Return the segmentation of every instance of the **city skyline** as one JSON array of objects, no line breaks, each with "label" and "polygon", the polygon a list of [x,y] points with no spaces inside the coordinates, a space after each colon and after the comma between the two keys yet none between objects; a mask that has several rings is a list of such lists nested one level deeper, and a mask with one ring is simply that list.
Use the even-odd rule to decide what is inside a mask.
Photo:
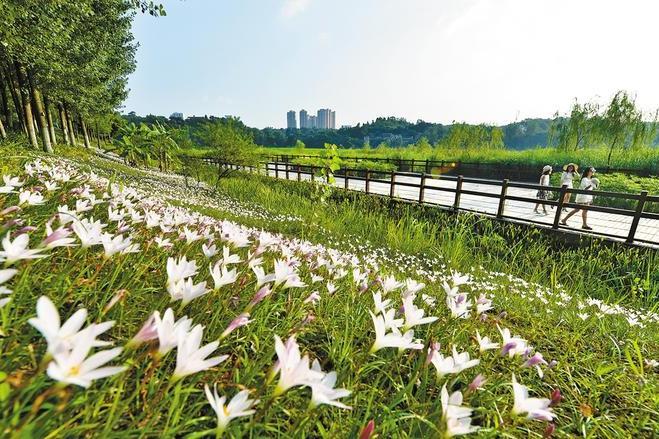
[{"label": "city skyline", "polygon": [[316,115],[311,115],[304,109],[299,110],[299,126],[296,118],[296,114],[295,110],[289,110],[287,113],[287,119],[286,128],[289,129],[336,129],[336,111],[329,108],[317,109]]}]

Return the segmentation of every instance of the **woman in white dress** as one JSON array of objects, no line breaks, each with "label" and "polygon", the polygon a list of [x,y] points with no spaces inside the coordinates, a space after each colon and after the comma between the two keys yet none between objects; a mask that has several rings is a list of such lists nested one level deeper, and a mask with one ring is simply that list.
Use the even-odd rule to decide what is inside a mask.
[{"label": "woman in white dress", "polygon": [[[548,199],[549,195],[549,191],[542,189],[537,191],[536,196],[538,200],[533,211],[537,214],[541,213],[537,210],[541,204],[545,216],[547,213],[546,207],[544,201]],[[542,173],[539,180],[539,185],[544,187],[549,186],[550,182],[550,177],[552,173],[552,167],[549,165],[545,165],[543,168]]]},{"label": "woman in white dress", "polygon": [[[560,179],[560,186],[566,186],[570,189],[573,188],[573,180],[576,178],[580,178],[580,175],[578,173],[578,165],[573,163],[569,163],[563,167],[563,172]],[[571,193],[566,193],[563,198],[563,203],[567,203],[570,201]],[[568,211],[564,207],[563,211]]]},{"label": "woman in white dress", "polygon": [[[593,177],[596,171],[594,167],[587,167],[581,180],[579,190],[590,191],[596,189],[599,185],[599,180]],[[588,210],[578,207],[575,208],[566,215],[560,223],[567,226],[567,220],[581,210],[582,212],[582,229],[589,230],[593,230],[587,223],[587,216]],[[583,205],[592,205],[594,196],[592,194],[578,193],[575,199],[575,203]]]}]

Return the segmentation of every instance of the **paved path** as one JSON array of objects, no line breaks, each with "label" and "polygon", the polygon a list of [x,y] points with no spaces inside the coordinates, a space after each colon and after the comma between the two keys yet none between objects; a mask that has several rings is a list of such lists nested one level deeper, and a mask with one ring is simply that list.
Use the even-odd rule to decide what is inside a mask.
[{"label": "paved path", "polygon": [[[588,215],[588,223],[595,232],[608,235],[610,239],[624,240],[629,232],[632,217],[618,214],[590,211]],[[547,205],[548,215],[533,213],[535,201],[505,200],[504,216],[508,220],[526,223],[532,222],[540,227],[551,228],[556,210]],[[456,180],[427,178],[424,194],[424,203],[447,207],[452,207],[456,193],[432,189],[433,187],[455,189]],[[467,194],[461,194],[459,208],[489,215],[497,215],[499,198]],[[654,244],[642,243],[659,249],[659,220],[646,218],[641,218],[636,233],[636,239],[647,241]],[[463,183],[462,190],[499,195],[501,190],[501,182],[495,184]],[[394,197],[407,200],[419,200],[419,188],[395,185]],[[368,193],[390,195],[390,182],[370,180]],[[569,227],[560,226],[561,230],[582,233],[589,233],[581,229],[581,213],[579,212],[568,221]],[[535,199],[536,190],[508,187],[507,195]],[[349,179],[349,190],[365,191],[365,181]],[[407,183],[420,184],[420,177],[406,176],[397,176],[396,183]],[[335,186],[343,188],[346,182],[342,176],[335,176]],[[286,179],[285,164],[279,164],[279,178]],[[298,180],[298,172],[289,169],[289,180]],[[300,172],[300,180],[310,181],[312,177],[309,173]],[[270,168],[269,175],[275,177],[276,171]]]}]

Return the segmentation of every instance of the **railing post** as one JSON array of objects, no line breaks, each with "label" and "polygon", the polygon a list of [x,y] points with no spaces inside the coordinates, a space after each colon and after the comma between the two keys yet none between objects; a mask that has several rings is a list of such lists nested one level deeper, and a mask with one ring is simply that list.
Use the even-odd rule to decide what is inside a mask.
[{"label": "railing post", "polygon": [[365,191],[368,195],[369,192],[370,180],[370,170],[366,170],[365,183]]},{"label": "railing post", "polygon": [[453,208],[455,211],[459,210],[461,193],[463,182],[463,177],[464,176],[460,175],[457,178],[455,196]]},{"label": "railing post", "polygon": [[301,165],[298,165],[297,168],[297,181],[300,182],[301,180]]},{"label": "railing post", "polygon": [[289,166],[288,159],[285,163],[285,174],[286,180],[289,180]]},{"label": "railing post", "polygon": [[556,207],[556,212],[553,223],[552,228],[554,229],[558,229],[564,203],[565,194],[567,193],[567,185],[563,185],[560,190],[559,193],[559,197],[558,204]]},{"label": "railing post", "polygon": [[426,159],[425,162],[425,169],[424,174],[430,173],[429,167],[430,167],[429,159]]},{"label": "railing post", "polygon": [[426,173],[422,173],[420,182],[419,193],[419,197],[418,202],[423,204],[425,186],[426,180]]},{"label": "railing post", "polygon": [[391,172],[390,187],[390,198],[393,198],[395,193],[395,177],[396,175],[394,171]]},{"label": "railing post", "polygon": [[626,242],[630,244],[634,242],[634,240],[637,228],[640,221],[641,215],[643,212],[644,206],[649,192],[644,190],[640,193],[640,197],[637,203],[635,214],[631,223],[629,233]]},{"label": "railing post", "polygon": [[279,161],[275,162],[275,177],[278,178],[279,178],[279,162],[277,162]]},{"label": "railing post", "polygon": [[344,189],[348,190],[349,188],[349,183],[348,168],[344,168]]},{"label": "railing post", "polygon": [[504,213],[506,196],[508,187],[509,181],[508,179],[504,179],[502,184],[497,214],[497,218],[502,218]]}]

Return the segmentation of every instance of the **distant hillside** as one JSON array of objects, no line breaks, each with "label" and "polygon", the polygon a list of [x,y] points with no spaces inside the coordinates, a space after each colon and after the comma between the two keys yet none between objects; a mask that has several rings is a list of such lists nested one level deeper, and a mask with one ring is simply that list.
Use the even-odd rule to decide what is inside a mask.
[{"label": "distant hillside", "polygon": [[[256,144],[263,146],[285,147],[294,145],[299,139],[309,148],[322,148],[325,143],[332,143],[347,148],[362,148],[367,141],[373,148],[382,142],[393,147],[402,147],[416,142],[424,136],[433,145],[447,135],[452,125],[426,122],[421,120],[413,123],[401,118],[387,117],[354,126],[332,130],[316,129],[252,128],[245,125],[239,119],[235,119],[238,126],[251,133]],[[544,146],[548,143],[548,134],[554,119],[537,118],[527,119],[497,127],[480,125],[488,130],[499,128],[503,133],[503,142],[507,148],[518,150]],[[131,113],[122,117],[129,121],[137,123],[143,122],[151,124],[155,122],[186,129],[192,141],[201,146],[197,133],[199,127],[205,123],[217,120],[224,120],[229,117],[218,118],[213,116],[190,117],[183,120],[151,115],[143,117]]]}]

